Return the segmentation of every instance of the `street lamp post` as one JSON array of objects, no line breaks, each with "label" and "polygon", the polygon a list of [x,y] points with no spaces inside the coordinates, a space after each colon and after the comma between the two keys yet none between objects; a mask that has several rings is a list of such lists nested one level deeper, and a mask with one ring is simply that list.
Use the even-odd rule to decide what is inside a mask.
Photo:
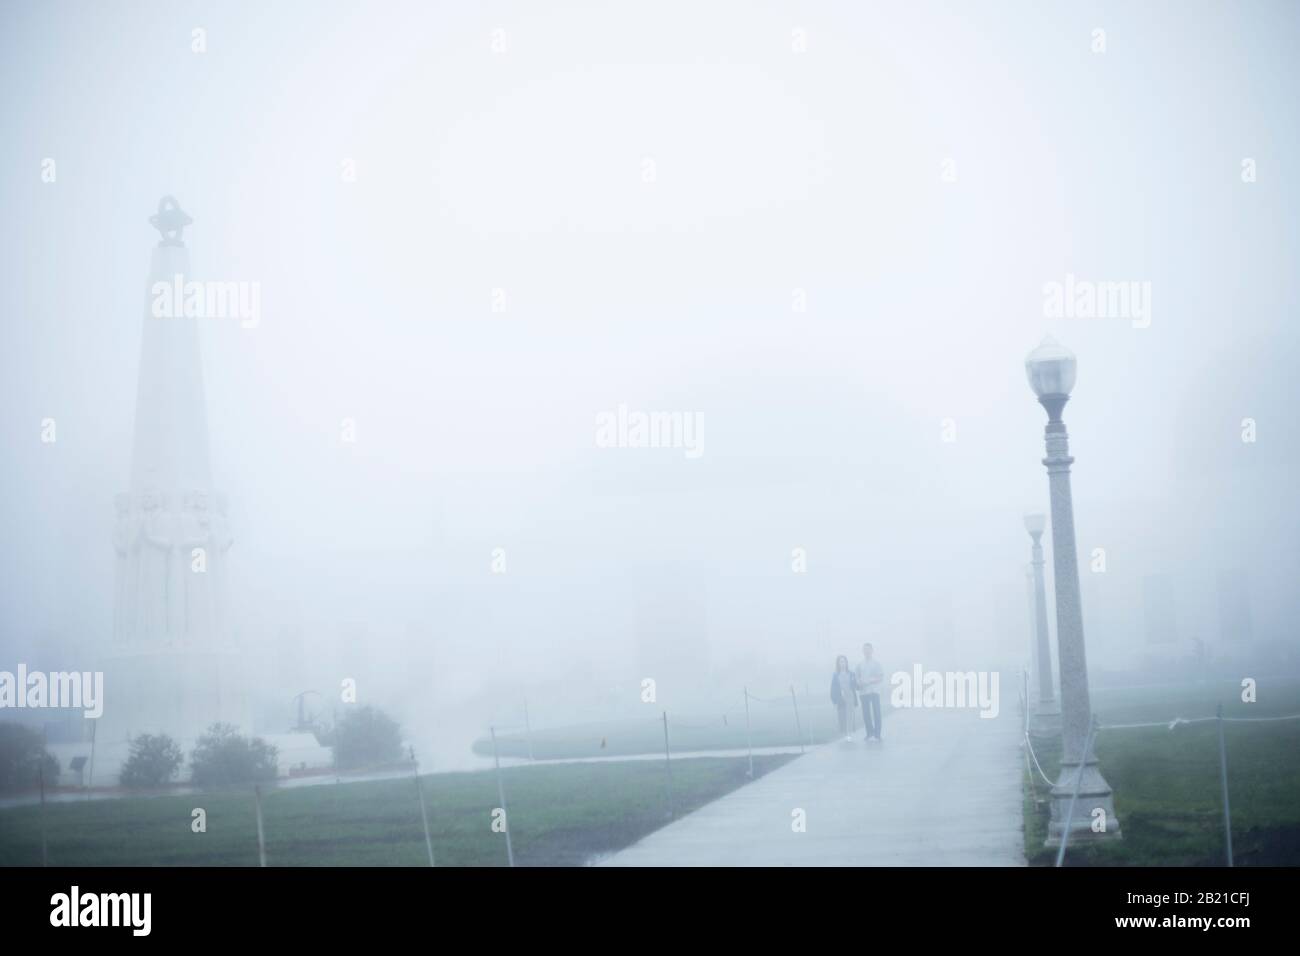
[{"label": "street lamp post", "polygon": [[1076,785],[1078,793],[1077,811],[1070,820],[1069,842],[1120,837],[1120,825],[1114,811],[1113,791],[1100,773],[1090,742],[1091,713],[1071,494],[1068,434],[1061,414],[1076,380],[1077,363],[1074,355],[1049,336],[1025,360],[1028,381],[1050,418],[1045,429],[1046,456],[1043,460],[1049,477],[1062,725],[1062,759],[1058,778],[1053,790],[1046,846],[1059,846]]},{"label": "street lamp post", "polygon": [[1044,573],[1044,553],[1040,540],[1046,525],[1046,517],[1042,513],[1024,516],[1024,525],[1032,540],[1030,573],[1032,577],[1031,605],[1033,613],[1034,657],[1036,670],[1037,696],[1030,713],[1029,732],[1036,737],[1051,737],[1062,732],[1061,710],[1055,695],[1051,664],[1050,642],[1046,603]]},{"label": "street lamp post", "polygon": [[1037,697],[1039,661],[1037,639],[1035,598],[1033,569],[1032,564],[1026,564],[1024,568],[1026,579],[1026,589],[1029,626],[1028,630],[1030,651],[1030,665],[1028,675],[1029,693],[1034,696],[1026,698],[1026,705],[1031,709]]}]

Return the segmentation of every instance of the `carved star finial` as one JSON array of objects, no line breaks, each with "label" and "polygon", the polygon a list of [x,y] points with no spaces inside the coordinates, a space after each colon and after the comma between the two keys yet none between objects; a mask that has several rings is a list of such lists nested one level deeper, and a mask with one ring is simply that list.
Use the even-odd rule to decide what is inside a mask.
[{"label": "carved star finial", "polygon": [[163,197],[159,202],[158,211],[149,221],[159,231],[162,238],[160,245],[167,246],[183,246],[182,235],[183,228],[193,222],[192,218],[182,210],[178,203],[171,195]]}]

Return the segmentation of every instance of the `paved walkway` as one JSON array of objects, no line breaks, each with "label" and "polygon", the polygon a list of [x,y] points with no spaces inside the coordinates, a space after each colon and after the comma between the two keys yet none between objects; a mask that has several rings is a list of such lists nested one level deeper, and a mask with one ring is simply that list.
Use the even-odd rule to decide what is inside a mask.
[{"label": "paved walkway", "polygon": [[[652,866],[733,865],[1023,865],[1020,727],[1014,708],[993,719],[981,719],[975,711],[917,710],[897,712],[886,718],[883,743],[863,743],[859,731],[852,743],[840,741],[822,746],[599,862],[603,865]],[[792,811],[798,807],[806,812],[806,832],[794,832]]]}]

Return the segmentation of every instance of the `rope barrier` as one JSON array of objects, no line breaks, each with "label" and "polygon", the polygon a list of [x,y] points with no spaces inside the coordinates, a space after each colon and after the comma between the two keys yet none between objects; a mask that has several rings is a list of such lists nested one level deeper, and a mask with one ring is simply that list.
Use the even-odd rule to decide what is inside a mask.
[{"label": "rope barrier", "polygon": [[1170,730],[1181,724],[1191,724],[1217,720],[1216,716],[1202,718],[1175,718],[1171,720],[1152,722],[1121,724],[1111,724],[1101,725],[1098,729],[1105,730],[1149,728],[1163,727]]},{"label": "rope barrier", "polygon": [[[1211,722],[1268,722],[1300,720],[1300,714],[1263,717],[1238,717],[1234,718],[1220,717],[1183,718],[1178,717],[1165,721],[1099,725],[1096,730],[1110,730],[1156,728],[1164,728],[1170,731],[1183,724],[1187,725]],[[1048,787],[1054,787],[1055,783],[1044,772],[1033,747],[1031,738],[1026,731],[1023,736],[1028,753],[1032,759],[1032,764]]]},{"label": "rope barrier", "polygon": [[[1192,718],[1175,717],[1170,720],[1100,725],[1094,713],[1084,747],[1084,753],[1089,754],[1098,733],[1103,730],[1142,729],[1163,728],[1171,732],[1181,724],[1188,725],[1215,722],[1218,726],[1219,775],[1222,793],[1224,848],[1227,866],[1234,867],[1234,861],[1227,761],[1223,724],[1227,722],[1253,723],[1291,721],[1300,720],[1300,713],[1257,717],[1224,717],[1222,704],[1218,704],[1216,716]],[[1073,814],[1083,773],[1084,764],[1080,763],[1062,831],[1055,866],[1062,867],[1069,840]],[[1052,784],[1043,771],[1027,732],[1024,737],[1028,755],[1032,756],[1034,765],[1045,782]],[[1029,777],[1031,791],[1034,785],[1032,772]]]},{"label": "rope barrier", "polygon": [[1229,717],[1221,718],[1226,722],[1266,722],[1292,720],[1300,719],[1300,714],[1289,715],[1270,717]]},{"label": "rope barrier", "polygon": [[[1177,717],[1167,721],[1121,724],[1111,724],[1101,725],[1100,730],[1127,729],[1164,727],[1170,730],[1181,724],[1192,724],[1216,721],[1221,718],[1212,716],[1197,718],[1185,718]],[[1268,722],[1292,720],[1300,719],[1300,714],[1287,715],[1270,717],[1225,717],[1221,719],[1225,722]]]},{"label": "rope barrier", "polygon": [[1032,745],[1029,735],[1027,732],[1024,736],[1029,753],[1032,757],[1034,765],[1042,778],[1049,787],[1054,787],[1055,783],[1046,775],[1042,769]]}]

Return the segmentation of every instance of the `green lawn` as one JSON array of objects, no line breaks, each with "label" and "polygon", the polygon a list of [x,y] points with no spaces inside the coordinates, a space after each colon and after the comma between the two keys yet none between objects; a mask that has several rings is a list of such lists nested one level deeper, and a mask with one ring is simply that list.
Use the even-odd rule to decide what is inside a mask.
[{"label": "green lawn", "polygon": [[[664,753],[664,728],[660,714],[641,718],[537,730],[532,733],[532,755],[539,760]],[[800,696],[798,724],[790,698],[780,698],[773,702],[751,702],[750,733],[753,747],[792,747],[825,742],[837,736],[835,710],[828,701],[810,701]],[[673,752],[728,750],[744,750],[747,746],[745,714],[743,709],[714,714],[697,712],[679,715],[669,714],[669,741]],[[496,735],[500,756],[529,757],[529,740],[523,732]],[[474,741],[473,752],[485,756],[493,754],[490,739],[486,736]]]},{"label": "green lawn", "polygon": [[[1225,860],[1217,726],[1215,722],[1166,728],[1103,730],[1095,746],[1101,770],[1113,789],[1123,837],[1112,844],[1087,846],[1067,851],[1067,863],[1078,865],[1223,865]],[[1239,865],[1300,865],[1300,720],[1271,723],[1225,723],[1225,734],[1235,864]],[[1190,688],[1113,690],[1093,693],[1092,706],[1102,724],[1145,722],[1169,718],[1214,716],[1216,702],[1223,701],[1225,717],[1261,717],[1300,712],[1300,683],[1260,681],[1258,703],[1242,704],[1239,684],[1219,684]],[[1031,864],[1052,865],[1057,851],[1043,848],[1048,818],[1046,803],[1034,803],[1026,774],[1025,821],[1026,854]],[[1055,779],[1060,754],[1059,741],[1034,741],[1035,750],[1047,774]],[[1047,788],[1035,772],[1039,797]]]},{"label": "green lawn", "polygon": [[[512,842],[517,865],[581,865],[591,857],[624,847],[668,822],[665,767],[663,761],[623,761],[606,763],[531,765],[503,770]],[[258,865],[254,796],[248,791],[50,804],[45,808],[50,866],[137,865]],[[410,779],[323,785],[263,793],[263,808],[269,866],[428,865],[414,781]],[[491,831],[492,810],[499,805],[495,775],[491,770],[422,776],[438,866],[490,866],[506,864],[505,836]],[[740,758],[696,758],[672,763],[674,805],[678,814],[688,812],[746,783],[747,760]],[[40,807],[27,806],[0,811],[0,865],[40,865]],[[756,775],[768,772],[791,758],[781,755],[754,757]],[[191,833],[191,812],[196,806],[207,810],[207,833]]]}]

